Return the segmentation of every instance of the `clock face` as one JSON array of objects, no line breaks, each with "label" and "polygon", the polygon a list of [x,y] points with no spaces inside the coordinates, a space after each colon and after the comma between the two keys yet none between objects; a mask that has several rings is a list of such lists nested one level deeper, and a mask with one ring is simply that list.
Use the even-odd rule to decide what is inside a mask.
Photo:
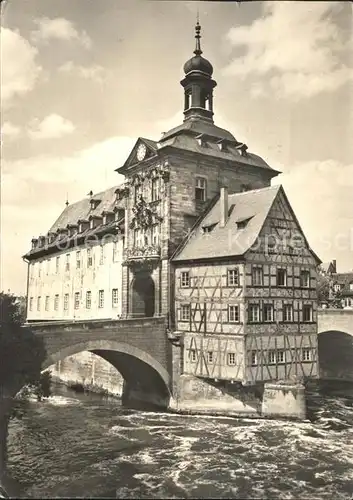
[{"label": "clock face", "polygon": [[137,151],[137,157],[138,161],[142,161],[145,157],[146,153],[146,148],[145,144],[141,143],[138,148]]}]

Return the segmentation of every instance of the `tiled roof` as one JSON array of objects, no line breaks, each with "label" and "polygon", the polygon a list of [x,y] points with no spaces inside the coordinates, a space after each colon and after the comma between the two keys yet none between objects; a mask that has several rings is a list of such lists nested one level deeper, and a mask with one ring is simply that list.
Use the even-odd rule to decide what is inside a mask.
[{"label": "tiled roof", "polygon": [[344,284],[353,282],[353,272],[348,272],[346,273],[334,273],[332,276],[332,278],[335,283],[339,283]]},{"label": "tiled roof", "polygon": [[[49,232],[54,232],[61,228],[66,228],[67,224],[76,224],[80,220],[87,220],[92,215],[101,216],[103,211],[110,211],[114,209],[116,199],[115,192],[118,186],[115,186],[104,191],[93,195],[91,199],[89,196],[81,200],[67,206],[49,230]],[[90,200],[101,200],[95,209],[91,209],[91,205]]]},{"label": "tiled roof", "polygon": [[184,133],[185,134],[176,135],[160,143],[159,149],[163,149],[163,147],[170,146],[183,150],[199,153],[213,157],[219,158],[241,164],[264,168],[270,171],[275,175],[279,172],[271,167],[259,156],[253,153],[247,152],[243,156],[236,147],[236,143],[230,144],[232,143],[227,144],[225,150],[220,149],[216,139],[208,138],[205,139],[206,144],[202,147],[196,139],[195,136]]},{"label": "tiled roof", "polygon": [[[220,215],[220,201],[218,200],[193,231],[185,244],[172,260],[174,261],[195,260],[219,257],[236,256],[241,256],[254,244],[259,234],[274,201],[282,186],[276,186],[240,193],[228,195],[228,200],[229,216],[225,227],[219,227]],[[243,229],[238,229],[236,222],[250,219]],[[212,231],[208,233],[203,231],[203,227],[211,226],[217,224]]]},{"label": "tiled roof", "polygon": [[87,228],[81,233],[76,233],[71,236],[65,234],[61,239],[58,235],[51,243],[47,243],[44,247],[37,247],[32,249],[23,256],[26,259],[31,260],[55,253],[59,250],[72,248],[78,245],[83,244],[95,236],[107,234],[115,235],[123,230],[124,224],[124,220],[123,218],[118,221],[113,221],[104,225],[102,224],[93,229]]},{"label": "tiled roof", "polygon": [[345,296],[353,296],[353,290],[350,289],[350,285],[353,284],[353,272],[348,272],[346,273],[338,273],[332,274],[332,284],[340,284],[342,287],[340,291],[340,295]]}]

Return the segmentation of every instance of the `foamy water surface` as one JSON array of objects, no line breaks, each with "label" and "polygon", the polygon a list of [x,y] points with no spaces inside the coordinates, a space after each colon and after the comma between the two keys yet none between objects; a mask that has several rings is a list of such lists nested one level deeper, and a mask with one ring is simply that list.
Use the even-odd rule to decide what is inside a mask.
[{"label": "foamy water surface", "polygon": [[40,497],[176,498],[215,498],[308,499],[313,500],[352,499],[353,490],[353,389],[349,388],[342,393],[315,394],[310,422],[295,423],[289,422],[173,415],[166,413],[141,412],[123,409],[116,400],[106,400],[96,397],[77,396],[64,390],[44,403],[32,403],[23,421],[10,424],[9,449],[10,468],[14,477],[23,483],[26,495]]}]

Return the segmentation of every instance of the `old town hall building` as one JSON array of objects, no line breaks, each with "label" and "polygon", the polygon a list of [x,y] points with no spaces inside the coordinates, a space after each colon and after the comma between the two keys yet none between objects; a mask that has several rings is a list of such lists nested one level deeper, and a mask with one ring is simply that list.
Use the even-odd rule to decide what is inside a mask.
[{"label": "old town hall building", "polygon": [[28,264],[28,322],[43,322],[161,316],[166,316],[166,330],[172,342],[181,342],[182,372],[199,378],[239,382],[248,385],[261,381],[317,376],[317,342],[316,269],[320,261],[310,247],[282,187],[270,183],[279,173],[227,131],[214,124],[214,90],[213,67],[202,55],[200,44],[200,27],[197,23],[194,56],[184,64],[185,76],[180,83],[184,91],[184,122],[165,133],[158,141],[139,137],[125,163],[116,171],[126,177],[124,183],[67,206],[46,235],[32,240],[32,247],[25,257]]}]

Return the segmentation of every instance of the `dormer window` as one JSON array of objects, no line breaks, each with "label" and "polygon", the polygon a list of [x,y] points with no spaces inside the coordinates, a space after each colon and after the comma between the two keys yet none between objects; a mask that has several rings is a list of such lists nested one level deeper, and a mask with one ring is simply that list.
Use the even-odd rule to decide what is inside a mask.
[{"label": "dormer window", "polygon": [[45,238],[44,236],[40,236],[38,239],[38,245],[39,247],[43,247],[45,243]]},{"label": "dormer window", "polygon": [[207,145],[206,142],[206,137],[202,134],[196,137],[196,141],[198,142],[199,146],[204,147]]},{"label": "dormer window", "polygon": [[215,223],[205,226],[202,227],[203,234],[205,234],[209,233],[216,227],[217,223]]},{"label": "dormer window", "polygon": [[242,143],[236,146],[236,148],[239,152],[241,156],[245,156],[248,148],[246,144]]},{"label": "dormer window", "polygon": [[103,212],[103,224],[108,224],[114,221],[115,219],[115,213],[112,211],[105,211],[107,212]]},{"label": "dormer window", "polygon": [[223,151],[227,151],[227,146],[225,141],[223,140],[221,140],[217,142],[217,144],[220,150]]},{"label": "dormer window", "polygon": [[85,220],[79,220],[78,223],[79,233],[81,233],[85,231],[89,226],[89,222]]},{"label": "dormer window", "polygon": [[124,199],[129,193],[129,189],[127,185],[125,184],[121,187],[116,189],[115,192],[116,196],[116,200],[114,201],[118,202]]},{"label": "dormer window", "polygon": [[245,218],[241,218],[236,221],[237,227],[237,229],[244,229],[248,224],[252,217],[247,217]]},{"label": "dormer window", "polygon": [[68,232],[70,237],[74,235],[78,228],[78,226],[73,224],[68,224],[67,227]]},{"label": "dormer window", "polygon": [[98,206],[100,204],[101,200],[97,199],[95,199],[91,198],[90,202],[91,208],[91,210],[95,210]]},{"label": "dormer window", "polygon": [[65,237],[67,234],[67,230],[62,228],[61,228],[57,230],[58,234],[60,240],[64,238],[65,238]]},{"label": "dormer window", "polygon": [[91,229],[95,229],[100,223],[102,219],[101,217],[97,216],[91,216],[89,220],[90,228]]},{"label": "dormer window", "polygon": [[31,240],[32,245],[32,249],[35,249],[38,243],[38,239],[34,238]]},{"label": "dormer window", "polygon": [[55,235],[56,237],[55,233],[50,232],[47,234],[48,242],[50,245],[55,239]]}]

